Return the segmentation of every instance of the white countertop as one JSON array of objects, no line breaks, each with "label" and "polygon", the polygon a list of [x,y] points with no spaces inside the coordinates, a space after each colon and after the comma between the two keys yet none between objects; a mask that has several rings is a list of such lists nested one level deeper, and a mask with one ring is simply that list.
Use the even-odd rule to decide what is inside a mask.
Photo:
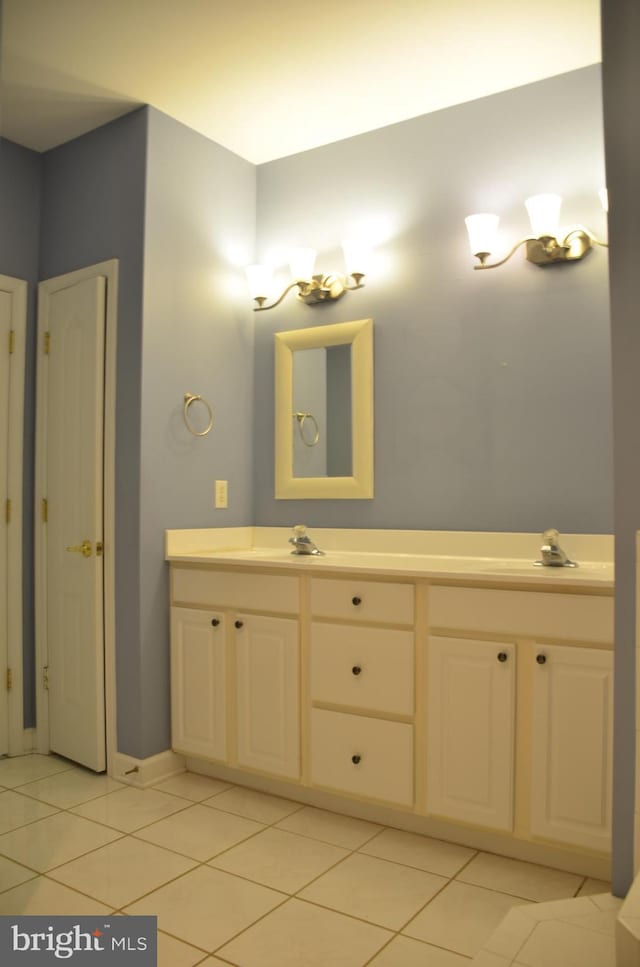
[{"label": "white countertop", "polygon": [[[413,578],[530,585],[540,591],[549,586],[612,591],[614,586],[614,569],[612,560],[579,560],[578,568],[538,567],[533,565],[540,542],[540,535],[469,534],[467,541],[459,531],[449,542],[455,546],[456,554],[429,553],[446,545],[446,535],[442,532],[339,531],[317,528],[309,530],[310,537],[326,552],[321,556],[292,554],[287,540],[291,533],[289,528],[231,528],[190,531],[167,531],[166,560],[172,563],[273,568],[321,573],[355,573]],[[612,555],[612,545],[606,535],[569,535],[562,545],[572,554],[576,545],[602,558]],[[493,539],[500,556],[483,556],[479,553],[490,547]],[[356,535],[351,542],[361,547],[347,550],[335,546],[349,540],[350,535]],[[533,551],[531,559],[519,555],[530,546]],[[412,546],[410,552],[397,550],[408,543]],[[269,540],[268,546],[261,546],[260,537]],[[517,552],[512,556],[503,556],[505,551]],[[376,543],[375,535],[383,535]]]}]

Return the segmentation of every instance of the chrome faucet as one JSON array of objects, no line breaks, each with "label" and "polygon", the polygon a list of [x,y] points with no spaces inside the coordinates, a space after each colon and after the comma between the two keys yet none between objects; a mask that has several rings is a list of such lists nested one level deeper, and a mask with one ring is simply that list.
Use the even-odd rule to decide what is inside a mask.
[{"label": "chrome faucet", "polygon": [[568,556],[559,543],[560,536],[558,531],[552,528],[545,531],[542,536],[543,543],[541,549],[542,560],[534,563],[539,566],[566,567],[578,567],[577,563],[570,560]]},{"label": "chrome faucet", "polygon": [[290,543],[295,547],[291,553],[299,555],[323,555],[324,553],[313,542],[306,533],[306,525],[295,525],[293,529],[293,536],[288,539]]}]

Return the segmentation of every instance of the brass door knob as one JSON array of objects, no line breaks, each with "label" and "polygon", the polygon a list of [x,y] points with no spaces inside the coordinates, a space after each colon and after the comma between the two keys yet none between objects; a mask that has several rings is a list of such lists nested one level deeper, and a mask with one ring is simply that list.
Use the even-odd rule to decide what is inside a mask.
[{"label": "brass door knob", "polygon": [[69,546],[66,546],[65,549],[68,552],[72,552],[81,553],[86,559],[92,555],[92,546],[91,541],[87,540],[83,540],[82,544]]}]

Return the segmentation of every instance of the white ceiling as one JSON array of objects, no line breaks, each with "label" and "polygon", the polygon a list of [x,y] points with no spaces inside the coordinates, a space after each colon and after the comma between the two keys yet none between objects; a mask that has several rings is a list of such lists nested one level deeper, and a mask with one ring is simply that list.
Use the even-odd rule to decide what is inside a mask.
[{"label": "white ceiling", "polygon": [[600,60],[599,0],[256,0],[4,0],[2,27],[2,134],[12,140],[41,152],[144,104],[150,104],[254,163],[265,162],[429,112],[589,65]]}]

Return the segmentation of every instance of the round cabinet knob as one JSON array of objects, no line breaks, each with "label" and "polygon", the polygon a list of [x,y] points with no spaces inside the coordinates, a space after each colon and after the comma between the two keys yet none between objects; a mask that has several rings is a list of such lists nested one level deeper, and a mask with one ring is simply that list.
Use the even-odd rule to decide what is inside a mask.
[{"label": "round cabinet knob", "polygon": [[212,618],[214,619],[211,619],[211,625],[214,627],[218,627],[220,623],[220,619],[216,618]]},{"label": "round cabinet knob", "polygon": [[509,655],[505,652],[499,652],[497,656],[499,662],[503,663],[507,661]]},{"label": "round cabinet knob", "polygon": [[362,667],[356,665],[352,667],[352,673],[355,677],[356,676],[360,675],[362,671]]},{"label": "round cabinet knob", "polygon": [[355,765],[359,764],[361,760],[361,756],[356,754],[351,757],[351,762]]},{"label": "round cabinet knob", "polygon": [[236,620],[234,623],[235,628],[239,630],[240,629],[242,628],[244,623],[240,620]]},{"label": "round cabinet knob", "polygon": [[536,657],[536,662],[541,665],[545,664],[547,660],[547,658],[545,654],[538,654]]},{"label": "round cabinet knob", "polygon": [[358,606],[361,604],[362,600],[359,596],[354,596],[352,599],[352,603],[354,606]]}]

